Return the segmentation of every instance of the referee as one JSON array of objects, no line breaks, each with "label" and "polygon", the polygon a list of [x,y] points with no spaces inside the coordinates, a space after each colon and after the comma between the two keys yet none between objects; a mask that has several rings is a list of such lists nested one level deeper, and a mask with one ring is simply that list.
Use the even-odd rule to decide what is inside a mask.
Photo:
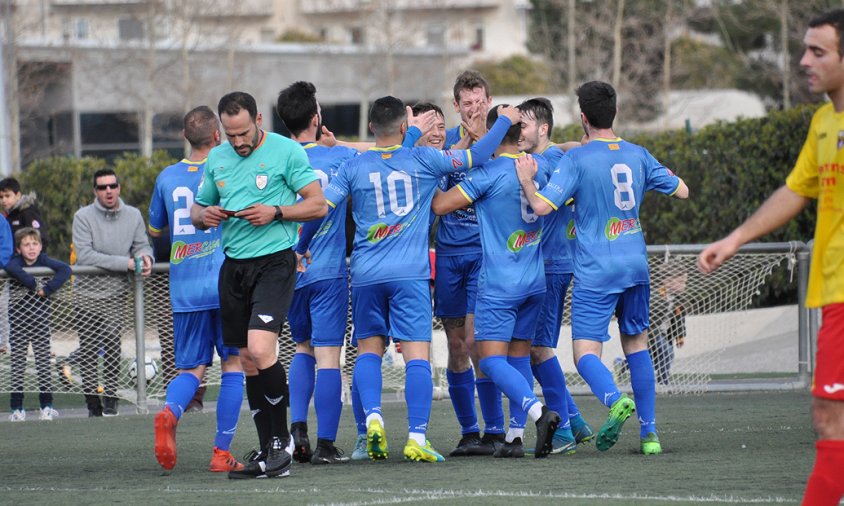
[{"label": "referee", "polygon": [[[220,271],[219,289],[224,345],[238,347],[244,363],[247,396],[262,444],[262,453],[240,471],[230,471],[229,478],[281,477],[290,475],[292,447],[288,430],[285,398],[288,394],[286,373],[277,356],[277,338],[291,301],[296,281],[296,257],[291,248],[297,241],[297,223],[323,217],[327,210],[321,187],[304,150],[298,143],[274,133],[261,130],[262,119],[253,96],[243,92],[233,92],[221,97],[218,112],[228,142],[210,150],[204,176],[191,209],[191,221],[199,229],[221,225],[225,259]],[[297,202],[297,193],[303,198]]]}]

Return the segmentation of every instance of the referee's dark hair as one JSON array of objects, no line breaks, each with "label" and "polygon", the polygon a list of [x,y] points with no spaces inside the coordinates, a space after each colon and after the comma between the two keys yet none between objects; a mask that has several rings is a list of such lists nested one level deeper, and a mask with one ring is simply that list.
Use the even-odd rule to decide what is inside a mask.
[{"label": "referee's dark hair", "polygon": [[316,88],[312,83],[303,81],[297,81],[280,92],[277,99],[276,111],[292,135],[298,135],[302,132],[307,129],[313,117],[318,114],[318,109],[316,97]]},{"label": "referee's dark hair", "polygon": [[612,128],[617,109],[616,103],[617,97],[616,92],[612,86],[608,83],[599,81],[590,81],[577,88],[575,92],[578,98],[580,109],[592,127],[600,129]]},{"label": "referee's dark hair", "polygon": [[[501,142],[503,144],[518,144],[521,133],[521,122],[516,122],[515,124],[511,125]],[[501,105],[493,107],[488,111],[486,123],[487,130],[491,129],[499,117],[498,111],[499,107],[507,107],[509,104],[501,104]]]},{"label": "referee's dark hair", "polygon": [[404,103],[399,99],[392,96],[385,96],[374,101],[370,110],[370,126],[376,137],[383,136],[387,136],[399,134],[401,125],[406,121],[407,115]]},{"label": "referee's dark hair", "polygon": [[227,94],[222,97],[218,104],[218,113],[221,117],[224,113],[229,116],[235,116],[243,109],[247,110],[252,120],[255,121],[257,117],[257,105],[253,96],[245,92],[236,91]]},{"label": "referee's dark hair", "polygon": [[193,147],[202,147],[214,144],[214,132],[219,130],[219,123],[216,116],[209,106],[200,106],[191,110],[185,115],[183,129],[185,138]]}]

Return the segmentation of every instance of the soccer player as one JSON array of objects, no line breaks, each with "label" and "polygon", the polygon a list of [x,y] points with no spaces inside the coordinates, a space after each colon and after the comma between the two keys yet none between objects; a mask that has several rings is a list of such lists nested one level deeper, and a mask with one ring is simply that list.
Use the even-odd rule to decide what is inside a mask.
[{"label": "soccer player", "polygon": [[257,371],[257,379],[253,385],[257,395],[247,393],[250,408],[269,412],[270,439],[264,455],[246,464],[243,469],[229,472],[229,478],[288,477],[292,461],[293,443],[288,430],[285,398],[288,394],[285,369],[278,360],[277,338],[294,292],[297,259],[291,248],[297,243],[297,223],[323,217],[327,209],[319,182],[301,145],[277,134],[261,130],[262,118],[252,95],[234,91],[220,98],[217,110],[228,142],[210,150],[204,176],[191,211],[192,224],[202,230],[222,224],[223,245],[225,256],[220,272],[219,289],[224,345],[238,347],[241,354],[248,353]]},{"label": "soccer player", "polygon": [[[290,366],[290,382],[293,387],[290,398],[291,418],[291,434],[294,440],[294,460],[316,464],[344,463],[350,460],[334,447],[342,409],[340,355],[344,342],[348,310],[348,271],[346,263],[346,238],[344,221],[340,219],[314,220],[302,226],[318,226],[318,231],[314,234],[309,242],[300,241],[296,248],[297,257],[301,259],[310,251],[311,260],[297,276],[296,287],[288,316],[293,339],[296,343],[296,351]],[[277,102],[277,112],[291,133],[291,138],[302,145],[323,189],[337,176],[339,166],[346,160],[357,156],[357,150],[341,146],[327,147],[318,145],[322,124],[320,108],[315,96],[316,90],[312,83],[299,81],[280,91]],[[318,427],[316,451],[312,454],[307,433],[308,406],[313,395]],[[336,217],[346,216],[346,200],[339,202]],[[314,381],[314,366],[317,370]]]},{"label": "soccer player", "polygon": [[[572,278],[574,249],[574,205],[569,205],[545,217],[541,246],[544,263],[546,287],[545,298],[531,346],[530,359],[532,373],[542,387],[544,398],[549,408],[563,415],[563,420],[554,435],[552,453],[573,454],[576,450],[576,445],[591,440],[594,436],[593,430],[583,418],[566,386],[565,378],[555,352],[558,342],[564,308],[565,296]],[[540,165],[546,169],[543,175],[547,181],[565,151],[550,142],[550,136],[553,129],[553,107],[548,99],[540,97],[528,100],[517,106],[522,114],[522,127],[518,148],[547,163]],[[581,143],[572,143],[578,147]]]},{"label": "soccer player", "polygon": [[844,34],[844,10],[832,10],[812,19],[803,41],[805,48],[800,64],[808,75],[809,90],[826,93],[830,101],[818,109],[813,116],[807,137],[796,163],[786,180],[753,215],[726,237],[708,246],[698,257],[698,266],[704,272],[712,272],[733,256],[741,246],[779,228],[800,213],[812,199],[818,199],[816,227],[806,306],[822,308],[822,323],[817,340],[817,365],[814,373],[812,393],[812,417],[818,436],[815,464],[808,481],[803,500],[803,505],[837,505],[844,494],[844,481],[841,473],[844,468],[844,338],[844,271],[840,268],[844,257],[844,236],[841,232],[844,216],[841,205],[844,200],[844,175],[840,169],[844,163],[844,155],[841,150],[840,132],[844,129]]},{"label": "soccer player", "polygon": [[155,455],[160,465],[168,470],[175,466],[177,457],[175,436],[176,426],[199,387],[207,367],[211,365],[215,347],[221,359],[222,377],[216,412],[217,426],[210,468],[212,472],[227,472],[244,468],[229,452],[236,427],[242,401],[244,376],[236,348],[224,346],[217,288],[219,270],[223,260],[220,229],[216,226],[200,232],[190,221],[189,212],[202,177],[209,150],[220,144],[219,122],[213,111],[204,105],[187,112],[184,118],[183,135],[192,147],[188,158],[166,168],[157,177],[149,209],[149,234],[153,237],[160,237],[166,227],[169,231],[171,245],[169,284],[174,326],[175,363],[179,373],[167,386],[165,406],[155,417]]},{"label": "soccer player", "polygon": [[[547,215],[573,198],[577,206],[575,216],[576,246],[572,300],[572,331],[574,357],[578,371],[598,398],[610,409],[608,419],[597,433],[596,448],[605,452],[617,442],[622,426],[634,410],[638,410],[642,453],[661,454],[661,447],[656,430],[654,369],[647,347],[649,280],[647,254],[639,219],[639,206],[646,190],[654,190],[680,198],[688,198],[688,188],[682,180],[658,162],[643,148],[618,138],[612,130],[616,110],[616,91],[607,83],[592,81],[582,85],[576,91],[581,111],[581,121],[589,139],[589,144],[572,150],[560,159],[547,185],[537,192],[532,181],[537,168],[535,160],[527,158],[517,161],[520,182],[534,211],[540,215]],[[624,354],[629,362],[635,401],[619,391],[610,372],[600,359],[603,344],[608,338],[608,326],[613,313],[617,316]]]},{"label": "soccer player", "polygon": [[406,148],[401,146],[410,121],[415,122],[424,115],[414,118],[401,101],[393,97],[383,97],[373,103],[370,113],[370,128],[376,137],[376,147],[345,163],[324,193],[332,208],[351,195],[354,216],[357,228],[352,256],[352,307],[358,353],[353,380],[366,414],[368,455],[373,459],[387,458],[388,450],[381,408],[381,362],[388,335],[400,342],[406,366],[405,396],[408,407],[409,437],[403,453],[409,460],[435,462],[445,460],[426,439],[433,389],[430,365],[428,360],[431,336],[428,246],[430,203],[441,177],[460,168],[480,164],[490,156],[513,121],[520,118],[515,108],[509,108],[490,133],[469,151],[441,151],[425,147]]},{"label": "soccer player", "polygon": [[[477,221],[473,206],[469,205],[440,218],[436,233],[435,288],[435,315],[441,319],[448,342],[447,376],[450,398],[461,429],[461,439],[449,456],[491,455],[504,441],[504,415],[501,403],[501,391],[480,370],[477,351],[474,347],[474,310],[482,251]],[[447,131],[445,145],[449,148],[464,149],[486,131],[486,120],[491,101],[488,83],[478,71],[466,70],[458,76],[453,87],[455,111],[459,112],[462,124]],[[451,189],[465,179],[468,167],[448,175],[442,190]],[[484,436],[480,437],[480,428],[475,406],[476,387],[485,425]]]},{"label": "soccer player", "polygon": [[415,104],[411,109],[414,116],[418,116],[423,113],[430,111],[434,111],[435,117],[434,123],[431,130],[417,141],[415,145],[432,147],[436,149],[444,149],[446,132],[445,125],[444,114],[441,108],[433,103],[424,102]]},{"label": "soccer player", "polygon": [[[504,445],[495,450],[495,457],[519,458],[525,456],[522,441],[527,415],[537,423],[536,458],[545,457],[551,450],[551,441],[560,419],[558,414],[544,406],[533,393],[529,354],[538,315],[542,306],[545,289],[542,254],[539,245],[542,234],[542,220],[527,207],[513,167],[514,160],[524,155],[518,148],[521,126],[520,121],[510,128],[496,152],[496,158],[475,170],[455,187],[444,193],[438,193],[433,202],[433,211],[439,216],[474,203],[480,226],[480,237],[483,250],[475,309],[475,341],[480,354],[480,369],[509,397],[511,421]],[[488,117],[488,125],[497,119],[497,110],[491,110]]]}]

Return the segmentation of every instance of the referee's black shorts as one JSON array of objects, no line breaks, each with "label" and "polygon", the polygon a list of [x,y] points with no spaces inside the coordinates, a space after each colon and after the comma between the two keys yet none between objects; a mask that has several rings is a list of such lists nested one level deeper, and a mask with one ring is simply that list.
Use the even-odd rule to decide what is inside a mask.
[{"label": "referee's black shorts", "polygon": [[221,267],[218,284],[221,310],[223,338],[224,345],[241,348],[247,346],[247,333],[251,328],[279,333],[291,303],[296,283],[296,255],[290,248],[269,255],[248,259],[235,259],[226,257]]}]

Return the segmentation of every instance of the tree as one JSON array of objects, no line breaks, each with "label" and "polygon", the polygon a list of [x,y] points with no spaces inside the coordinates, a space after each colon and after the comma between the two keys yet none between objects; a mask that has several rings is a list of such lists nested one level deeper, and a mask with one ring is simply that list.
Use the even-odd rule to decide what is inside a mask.
[{"label": "tree", "polygon": [[547,76],[549,72],[546,65],[528,57],[516,55],[497,62],[493,61],[481,61],[474,64],[474,68],[481,72],[487,80],[491,89],[497,95],[513,95],[542,94],[547,93],[550,88]]}]

